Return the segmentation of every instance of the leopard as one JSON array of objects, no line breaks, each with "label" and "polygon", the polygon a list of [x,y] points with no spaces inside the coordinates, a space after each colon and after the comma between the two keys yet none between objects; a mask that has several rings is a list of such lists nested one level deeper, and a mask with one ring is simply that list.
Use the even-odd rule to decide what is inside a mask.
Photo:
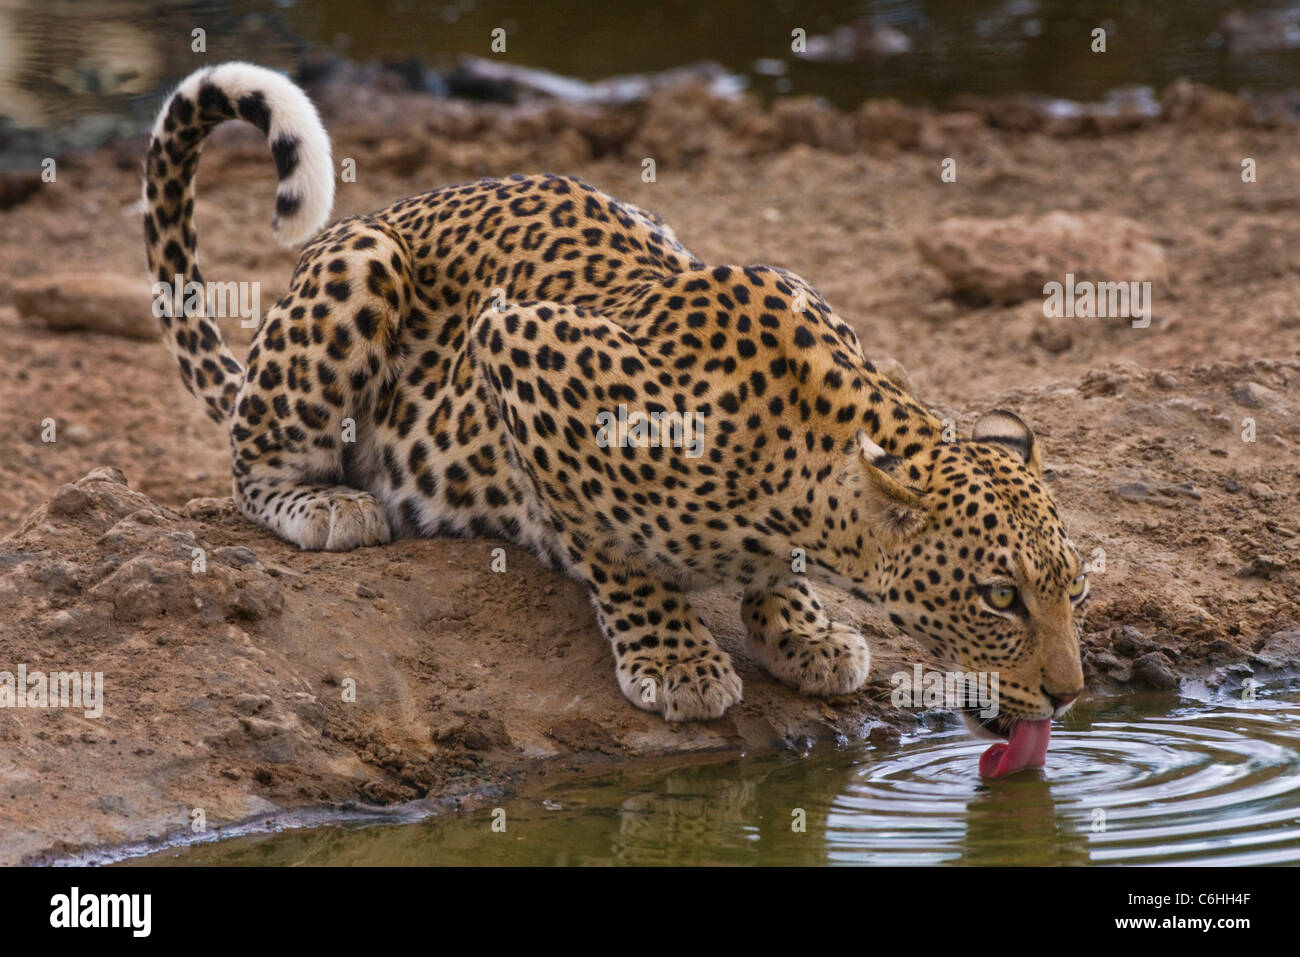
[{"label": "leopard", "polygon": [[[863,627],[831,617],[823,603],[826,588],[872,604],[941,662],[1000,677],[1000,707],[993,718],[965,715],[976,735],[1007,739],[1018,724],[1060,718],[1084,689],[1079,642],[1090,577],[1045,481],[1041,443],[1016,412],[996,408],[960,435],[867,355],[856,332],[806,279],[777,265],[709,265],[690,253],[664,219],[568,175],[517,174],[446,186],[329,224],[336,180],[328,135],[309,96],[287,76],[252,63],[232,62],[195,70],[170,93],[152,129],[144,165],[143,222],[150,280],[184,279],[198,303],[171,302],[160,313],[161,333],[186,387],[230,437],[233,499],[241,515],[301,549],[339,551],[387,544],[399,537],[488,537],[516,544],[581,584],[611,652],[618,686],[631,703],[670,722],[714,721],[743,699],[735,662],[703,622],[689,594],[707,587],[740,591],[745,650],[769,675],[804,695],[833,699],[863,690],[872,658]],[[243,363],[224,337],[196,259],[195,177],[202,144],[217,124],[248,122],[267,138],[277,175],[271,230],[283,246],[303,245],[286,293],[262,314]],[[615,414],[636,427],[610,430]]]}]

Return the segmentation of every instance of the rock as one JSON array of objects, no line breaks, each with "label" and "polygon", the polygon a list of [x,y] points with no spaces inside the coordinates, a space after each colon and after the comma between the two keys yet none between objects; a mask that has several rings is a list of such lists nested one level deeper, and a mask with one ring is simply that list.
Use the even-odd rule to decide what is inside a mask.
[{"label": "rock", "polygon": [[1063,109],[1059,104],[1054,108],[1047,108],[1048,98],[1025,94],[1016,94],[992,97],[966,93],[954,96],[946,105],[948,109],[978,115],[982,122],[994,128],[1017,132],[1040,131],[1049,120],[1055,119],[1059,123],[1073,123],[1076,131],[1081,124],[1082,112],[1078,104],[1072,104],[1073,109]]},{"label": "rock", "polygon": [[688,166],[709,155],[729,156],[738,159],[757,151],[776,149],[778,141],[771,119],[743,101],[724,100],[711,95],[708,90],[696,86],[670,90],[649,100],[645,106],[639,124],[623,149],[630,156],[652,158],[660,165]]},{"label": "rock", "polygon": [[943,274],[954,292],[993,302],[1009,303],[1045,297],[1044,286],[1050,282],[1065,283],[1067,272],[1075,275],[1075,282],[1164,281],[1168,274],[1164,251],[1141,225],[1127,218],[1105,214],[1056,211],[1039,216],[1018,216],[1002,219],[949,218],[915,238],[920,257]]},{"label": "rock", "polygon": [[924,125],[921,114],[904,106],[901,102],[891,99],[871,99],[863,102],[854,117],[858,141],[866,148],[884,145],[905,149],[915,149],[920,143]]},{"label": "rock", "polygon": [[1267,501],[1271,501],[1277,497],[1276,493],[1268,484],[1261,482],[1251,483],[1248,490],[1251,497],[1258,500]]},{"label": "rock", "polygon": [[841,153],[852,153],[856,145],[856,133],[853,119],[812,97],[783,97],[773,104],[769,115],[779,144],[782,148],[797,144],[806,144]]},{"label": "rock", "polygon": [[1130,666],[1111,653],[1103,650],[1090,653],[1085,660],[1085,666],[1091,668],[1094,672],[1102,674],[1114,681],[1126,685],[1132,678],[1132,672]]},{"label": "rock", "polygon": [[1090,369],[1084,376],[1079,385],[1080,394],[1086,398],[1120,395],[1127,378],[1123,371],[1113,368],[1107,369]]},{"label": "rock", "polygon": [[1157,651],[1153,651],[1132,662],[1132,666],[1134,679],[1147,687],[1157,690],[1171,690],[1179,687],[1179,679],[1171,669],[1164,655]]},{"label": "rock", "polygon": [[1215,128],[1226,128],[1253,122],[1254,118],[1253,111],[1248,103],[1232,94],[1193,82],[1181,77],[1168,87],[1161,96],[1161,118],[1169,122],[1188,123]]},{"label": "rock", "polygon": [[264,740],[278,736],[284,733],[287,729],[285,725],[281,723],[253,717],[246,717],[240,720],[240,728],[254,740]]},{"label": "rock", "polygon": [[1211,690],[1220,691],[1228,691],[1242,687],[1243,683],[1254,675],[1254,669],[1248,664],[1244,662],[1238,662],[1233,664],[1216,668],[1206,677],[1206,684]]},{"label": "rock", "polygon": [[1249,408],[1259,408],[1275,404],[1278,398],[1278,394],[1272,390],[1258,383],[1249,381],[1236,384],[1232,390],[1232,397],[1239,403]]},{"label": "rock", "polygon": [[1205,653],[1207,660],[1213,663],[1224,661],[1233,661],[1241,658],[1242,652],[1240,647],[1225,638],[1215,638]]},{"label": "rock", "polygon": [[1123,662],[1114,655],[1104,650],[1089,652],[1086,659],[1087,663],[1091,664],[1099,670],[1108,670],[1124,666]]},{"label": "rock", "polygon": [[135,622],[166,617],[171,619],[184,618],[193,615],[201,608],[187,569],[183,570],[179,563],[165,563],[150,555],[140,555],[124,563],[111,575],[95,586],[92,592],[94,596],[110,603],[114,608],[113,617],[118,621]]},{"label": "rock", "polygon": [[235,696],[233,701],[236,711],[245,716],[252,716],[262,711],[271,704],[271,697],[265,694],[241,693]]},{"label": "rock", "polygon": [[898,728],[888,724],[878,724],[870,729],[867,738],[869,744],[874,747],[885,749],[895,747],[901,740],[901,733]]},{"label": "rock", "polygon": [[1130,86],[1109,91],[1101,102],[1084,102],[1026,93],[1019,93],[1001,96],[984,96],[976,94],[957,94],[946,104],[951,109],[972,112],[993,128],[1023,133],[1040,131],[1053,136],[1073,136],[1085,134],[1108,134],[1154,124],[1161,116],[1161,108],[1149,86]]},{"label": "rock", "polygon": [[929,152],[947,155],[953,144],[969,144],[984,132],[986,125],[985,120],[979,113],[970,111],[945,112],[936,116],[926,116],[922,129],[920,146]]},{"label": "rock", "polygon": [[28,580],[43,586],[54,596],[71,596],[80,593],[84,586],[83,576],[77,566],[66,560],[54,560],[39,563],[27,570]]},{"label": "rock", "polygon": [[73,424],[64,428],[60,434],[60,436],[72,444],[77,445],[85,445],[92,441],[94,437],[92,432],[85,426],[80,424]]},{"label": "rock", "polygon": [[1168,483],[1161,483],[1148,480],[1140,480],[1119,486],[1115,493],[1123,500],[1136,503],[1149,503],[1172,507],[1174,498],[1183,496],[1198,500],[1203,496],[1192,482]]},{"label": "rock", "polygon": [[1237,571],[1237,578],[1259,578],[1270,579],[1275,573],[1285,570],[1287,566],[1287,561],[1283,556],[1261,554],[1253,557],[1248,565],[1241,568]]},{"label": "rock", "polygon": [[213,561],[235,567],[246,567],[260,564],[260,559],[252,550],[242,546],[220,548],[212,553]]},{"label": "rock", "polygon": [[1157,373],[1154,378],[1155,385],[1161,389],[1170,390],[1177,388],[1179,383],[1177,377],[1167,372],[1162,371]]},{"label": "rock", "polygon": [[78,484],[85,482],[107,482],[127,486],[127,478],[122,470],[112,466],[102,466],[91,470]]},{"label": "rock", "polygon": [[575,752],[596,751],[608,754],[616,754],[620,749],[617,742],[603,726],[589,718],[581,717],[573,717],[557,721],[546,730],[545,734],[567,750]]},{"label": "rock", "polygon": [[60,331],[87,331],[139,339],[151,340],[159,338],[159,323],[152,313],[153,300],[149,284],[142,279],[131,279],[111,273],[71,273],[61,275],[32,277],[16,281],[9,290],[13,303],[24,319],[41,321],[48,328]]},{"label": "rock", "polygon": [[1266,638],[1256,648],[1251,660],[1258,665],[1271,670],[1289,670],[1300,669],[1300,629],[1289,629],[1274,633]]},{"label": "rock", "polygon": [[921,723],[930,730],[937,731],[946,731],[961,728],[963,724],[961,719],[953,711],[937,709],[925,712],[920,717]]},{"label": "rock", "polygon": [[50,500],[47,506],[47,513],[53,516],[70,517],[81,513],[89,509],[92,503],[91,497],[82,489],[70,484],[61,487]]},{"label": "rock", "polygon": [[1127,658],[1134,659],[1157,647],[1157,643],[1151,638],[1145,635],[1133,626],[1125,625],[1120,630],[1119,634],[1112,639],[1112,648],[1117,652]]},{"label": "rock", "polygon": [[[203,571],[194,567],[191,555],[195,543],[192,534],[168,525],[154,527],[133,522],[121,522],[99,541],[101,546],[133,555],[100,580],[91,591],[92,597],[112,605],[114,620],[131,623],[161,619],[180,621],[197,618],[200,623],[241,620],[252,621],[279,616],[285,601],[278,583],[255,560],[241,563],[239,554],[228,564],[210,560]],[[216,549],[212,554],[227,560],[246,549]]]},{"label": "rock", "polygon": [[446,726],[433,729],[434,740],[444,746],[457,746],[473,751],[485,751],[513,747],[513,742],[501,720],[482,711],[474,715],[460,713],[456,721]]}]

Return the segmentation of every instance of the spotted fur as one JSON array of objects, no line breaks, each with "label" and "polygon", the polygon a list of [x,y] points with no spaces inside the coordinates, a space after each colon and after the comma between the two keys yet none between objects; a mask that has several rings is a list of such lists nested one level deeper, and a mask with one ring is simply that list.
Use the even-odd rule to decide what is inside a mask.
[{"label": "spotted fur", "polygon": [[[716,718],[741,698],[741,680],[689,602],[688,590],[708,584],[739,588],[750,651],[775,677],[811,695],[854,692],[868,677],[869,648],[857,629],[828,617],[814,588],[830,584],[883,606],[893,622],[960,668],[1000,672],[1003,716],[985,728],[1004,735],[1014,720],[1058,714],[1082,687],[1077,634],[1084,597],[1081,565],[1043,481],[1037,441],[1016,415],[998,411],[980,420],[969,438],[945,442],[935,416],[866,359],[857,336],[805,279],[771,266],[708,266],[694,257],[658,219],[570,177],[517,175],[435,190],[330,226],[305,247],[286,296],[265,315],[243,369],[210,318],[163,317],[163,330],[187,384],[231,435],[235,500],[245,516],[304,548],[340,550],[388,542],[392,535],[490,535],[525,545],[586,586],[614,655],[619,685],[632,702],[672,720]],[[238,116],[268,131],[285,195],[307,202],[280,214],[314,222],[326,189],[303,190],[297,170],[328,166],[328,143],[304,97],[279,76],[247,65],[226,65],[188,78],[165,107],[148,154],[145,229],[151,274],[167,282],[176,271],[198,278],[192,217],[194,168],[203,136],[220,120]],[[601,416],[619,408],[698,416],[705,428],[700,448],[602,442]],[[987,590],[996,581],[1015,583],[1016,606],[993,608]]]}]

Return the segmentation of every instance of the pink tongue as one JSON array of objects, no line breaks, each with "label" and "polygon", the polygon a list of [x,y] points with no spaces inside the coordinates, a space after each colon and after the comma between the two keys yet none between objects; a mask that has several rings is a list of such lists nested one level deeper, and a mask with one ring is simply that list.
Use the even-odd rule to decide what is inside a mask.
[{"label": "pink tongue", "polygon": [[1009,743],[998,742],[986,750],[981,756],[979,763],[980,776],[987,778],[999,778],[1016,772],[1028,767],[1043,767],[1050,737],[1051,723],[1050,718],[1036,721],[1019,721],[1014,725]]}]

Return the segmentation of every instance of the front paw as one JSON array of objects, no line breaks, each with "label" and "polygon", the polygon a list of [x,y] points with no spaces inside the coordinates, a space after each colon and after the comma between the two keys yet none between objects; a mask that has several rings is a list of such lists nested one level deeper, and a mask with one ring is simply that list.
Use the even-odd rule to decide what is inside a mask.
[{"label": "front paw", "polygon": [[777,641],[751,646],[773,676],[804,694],[827,697],[855,692],[864,684],[869,674],[870,653],[868,644],[861,634],[848,626],[832,623],[811,633],[787,632]]},{"label": "front paw", "polygon": [[620,683],[626,696],[639,707],[660,713],[666,721],[706,721],[721,717],[729,707],[741,701],[743,685],[725,652],[713,651],[674,662],[660,662],[644,665],[626,679],[620,674]]}]

